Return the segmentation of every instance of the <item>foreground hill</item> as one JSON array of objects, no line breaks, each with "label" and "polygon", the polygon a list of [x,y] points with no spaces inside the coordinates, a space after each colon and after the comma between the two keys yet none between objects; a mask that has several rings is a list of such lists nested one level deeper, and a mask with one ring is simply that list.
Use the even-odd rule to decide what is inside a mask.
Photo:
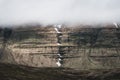
[{"label": "foreground hill", "polygon": [[3,80],[120,80],[120,69],[116,69],[102,70],[77,70],[65,68],[37,68],[22,66],[8,64],[4,64],[0,63],[0,79]]}]

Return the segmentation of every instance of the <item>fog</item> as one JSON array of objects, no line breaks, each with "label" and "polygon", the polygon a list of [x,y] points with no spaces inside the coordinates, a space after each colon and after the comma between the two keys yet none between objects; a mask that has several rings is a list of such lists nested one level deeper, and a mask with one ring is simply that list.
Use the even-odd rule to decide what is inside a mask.
[{"label": "fog", "polygon": [[120,20],[120,0],[0,0],[0,25],[14,25],[27,24],[31,23],[30,24],[34,23],[33,24],[37,23],[42,24],[69,24],[73,23],[74,24],[78,23],[82,24],[89,23],[106,23],[119,22]]}]

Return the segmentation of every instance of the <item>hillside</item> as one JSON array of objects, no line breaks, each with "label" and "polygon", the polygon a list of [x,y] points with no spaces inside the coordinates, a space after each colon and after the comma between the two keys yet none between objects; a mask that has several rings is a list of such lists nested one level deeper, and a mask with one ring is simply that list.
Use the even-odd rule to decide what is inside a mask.
[{"label": "hillside", "polygon": [[77,70],[66,68],[37,68],[22,66],[7,64],[1,64],[0,62],[0,79],[3,80],[119,80],[120,78],[120,69],[116,69],[102,70]]}]

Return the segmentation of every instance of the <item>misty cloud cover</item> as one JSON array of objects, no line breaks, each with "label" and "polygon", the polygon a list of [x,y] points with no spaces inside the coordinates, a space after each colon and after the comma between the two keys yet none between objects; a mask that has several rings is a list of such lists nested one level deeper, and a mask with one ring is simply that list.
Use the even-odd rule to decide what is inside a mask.
[{"label": "misty cloud cover", "polygon": [[0,0],[0,25],[11,24],[16,24],[33,23],[50,24],[55,24],[72,23],[95,23],[112,22],[119,22],[120,20],[120,0]]}]

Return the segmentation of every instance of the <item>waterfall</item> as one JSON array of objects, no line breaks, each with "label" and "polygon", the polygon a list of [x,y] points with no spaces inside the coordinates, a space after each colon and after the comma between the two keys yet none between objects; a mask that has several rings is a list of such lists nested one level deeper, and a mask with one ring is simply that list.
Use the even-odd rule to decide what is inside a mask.
[{"label": "waterfall", "polygon": [[119,28],[118,24],[114,22],[113,24],[114,24],[116,28]]},{"label": "waterfall", "polygon": [[[62,25],[55,25],[55,28],[54,28],[57,33],[57,37],[58,41],[57,42],[57,46],[60,46],[61,45],[61,41],[60,41],[62,37],[60,34],[61,34],[61,31],[60,30]],[[58,60],[56,64],[59,66],[57,67],[61,67],[62,65],[61,61],[62,63],[62,57],[64,56],[62,56],[60,51],[60,47],[57,48],[59,49],[57,54],[58,58]]]}]

